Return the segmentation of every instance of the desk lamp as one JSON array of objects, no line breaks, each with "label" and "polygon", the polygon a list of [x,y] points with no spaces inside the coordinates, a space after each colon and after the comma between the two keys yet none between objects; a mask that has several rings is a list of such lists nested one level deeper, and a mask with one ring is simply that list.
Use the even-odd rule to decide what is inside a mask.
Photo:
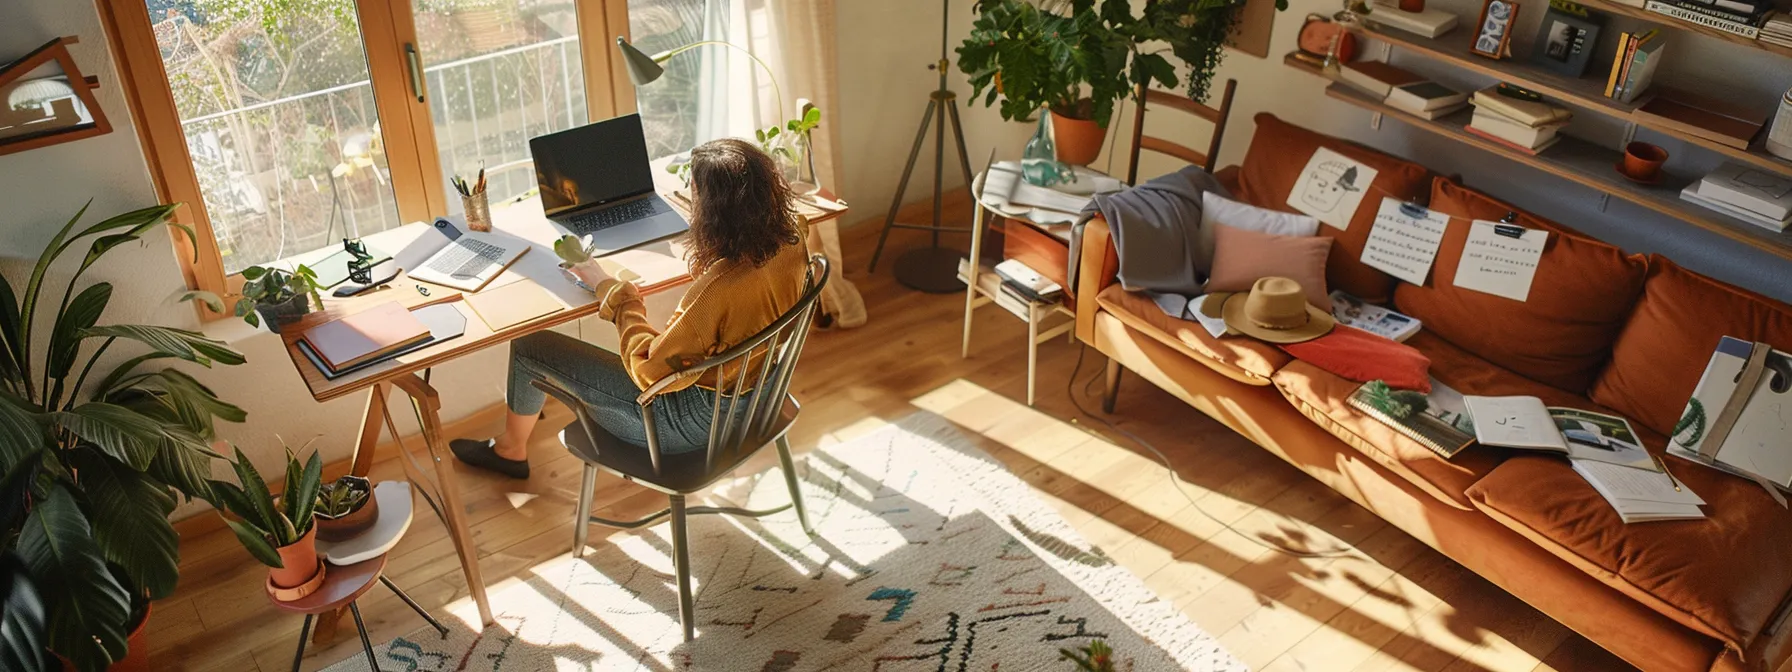
[{"label": "desk lamp", "polygon": [[636,48],[625,37],[617,36],[616,43],[625,60],[631,81],[638,87],[653,82],[663,75],[664,69],[660,64],[675,56],[702,46],[714,45],[732,48],[740,51],[766,71],[773,90],[778,109],[777,119],[780,124],[787,118],[783,107],[781,91],[772,69],[749,50],[733,43],[716,40],[706,40],[691,43],[650,56]]}]

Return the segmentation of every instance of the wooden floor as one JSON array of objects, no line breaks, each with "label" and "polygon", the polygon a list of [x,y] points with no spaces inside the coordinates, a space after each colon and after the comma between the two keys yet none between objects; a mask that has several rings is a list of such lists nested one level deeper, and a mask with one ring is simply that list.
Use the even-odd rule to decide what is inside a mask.
[{"label": "wooden floor", "polygon": [[[859,285],[872,316],[867,328],[814,334],[792,390],[805,406],[792,441],[799,451],[859,434],[924,408],[960,423],[1081,530],[1256,670],[1592,670],[1629,669],[1602,650],[1179,401],[1133,377],[1123,388],[1114,422],[1164,451],[1188,485],[1179,490],[1148,452],[1082,415],[1066,392],[1073,387],[1083,408],[1097,409],[1097,400],[1082,393],[1083,382],[1100,374],[1098,355],[1089,355],[1075,384],[1069,379],[1082,347],[1059,340],[1042,347],[1037,409],[1024,407],[1024,325],[993,307],[981,308],[971,358],[959,357],[962,295],[924,295],[895,284],[886,262],[875,276],[865,272],[878,227],[869,224],[846,231],[847,277]],[[149,629],[154,670],[285,670],[290,666],[301,618],[272,610],[261,593],[266,569],[250,559],[226,530],[183,535],[181,584],[174,596],[155,605]],[[485,576],[494,588],[569,550],[580,464],[555,443],[553,432],[569,415],[552,406],[530,449],[534,478],[522,483],[464,471],[461,479]],[[442,525],[421,515],[391,557],[387,575],[439,616],[467,594]],[[659,494],[606,477],[599,482],[595,515],[630,519],[665,506]],[[399,600],[376,588],[361,603],[374,639],[381,642],[424,626]],[[303,669],[318,669],[358,653],[359,643],[346,623],[326,645],[308,648]],[[1306,559],[1280,553],[1261,541],[1342,552]],[[898,232],[890,243],[895,253],[924,242],[924,235]],[[375,478],[400,478],[397,463],[385,461],[375,467]],[[472,422],[495,434],[498,416],[489,414]],[[746,470],[772,467],[776,461],[760,459]],[[593,527],[591,544],[603,543],[604,530]],[[968,206],[947,211],[967,220]]]}]

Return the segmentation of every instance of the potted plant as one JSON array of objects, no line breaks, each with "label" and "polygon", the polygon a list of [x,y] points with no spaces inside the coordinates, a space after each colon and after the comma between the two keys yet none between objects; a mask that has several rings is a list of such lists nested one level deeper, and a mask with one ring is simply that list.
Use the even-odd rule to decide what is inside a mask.
[{"label": "potted plant", "polygon": [[292,591],[291,600],[301,597],[321,582],[323,571],[315,549],[316,528],[313,513],[318,500],[322,466],[321,458],[315,451],[302,465],[288,447],[282,495],[275,497],[260,474],[238,448],[232,466],[239,482],[210,481],[221,516],[253,557],[270,567],[269,582],[279,596],[281,591]]},{"label": "potted plant", "polygon": [[[98,325],[113,294],[109,282],[81,285],[81,277],[110,251],[164,226],[186,227],[169,221],[174,204],[124,213],[77,230],[85,207],[49,241],[19,294],[0,276],[0,531],[0,551],[18,554],[38,589],[48,615],[46,645],[76,670],[87,672],[147,663],[141,636],[151,601],[172,594],[178,579],[178,539],[166,516],[176,507],[176,497],[208,499],[214,421],[242,422],[246,414],[181,370],[148,366],[172,358],[204,366],[241,364],[244,356],[224,344],[192,331],[149,325]],[[48,286],[49,270],[62,255],[79,246],[83,255],[60,295]],[[119,362],[108,370],[94,370],[101,359]]]},{"label": "potted plant", "polygon": [[332,482],[322,485],[318,493],[315,510],[318,540],[331,542],[342,541],[355,537],[373,526],[378,518],[377,499],[373,496],[372,483],[366,478],[350,475],[345,475]]},{"label": "potted plant", "polygon": [[[1204,100],[1245,0],[1148,0],[1137,17],[1125,0],[1086,0],[980,0],[974,5],[978,14],[969,37],[957,50],[960,69],[970,76],[971,98],[992,106],[1001,97],[1000,113],[1007,120],[1029,119],[1041,109],[1049,110],[1059,161],[1082,165],[1096,158],[1117,100],[1136,95],[1139,84],[1177,87],[1176,66],[1159,51],[1143,52],[1143,44],[1160,42],[1190,69],[1186,93],[1191,99]],[[1287,0],[1277,0],[1277,9],[1285,9]]]},{"label": "potted plant", "polygon": [[298,265],[293,272],[271,267],[252,266],[241,272],[245,282],[241,295],[234,307],[234,314],[255,327],[264,319],[276,330],[297,321],[316,307],[323,306],[315,271],[304,265]]}]

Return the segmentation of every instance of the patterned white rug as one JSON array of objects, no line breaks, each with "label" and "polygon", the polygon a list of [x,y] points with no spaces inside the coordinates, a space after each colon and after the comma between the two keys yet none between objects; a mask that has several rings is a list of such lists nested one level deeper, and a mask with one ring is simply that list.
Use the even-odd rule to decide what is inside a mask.
[{"label": "patterned white rug", "polygon": [[[1119,670],[1243,670],[1219,644],[1082,537],[1020,481],[942,418],[923,412],[855,441],[816,450],[800,463],[806,501],[821,540],[810,541],[790,511],[759,520],[699,515],[691,520],[698,638],[688,646],[681,641],[667,525],[608,537],[579,560],[564,555],[534,568],[527,580],[492,593],[496,624],[481,633],[457,622],[446,641],[426,627],[379,647],[383,669],[416,671],[623,670],[879,670],[889,672],[964,670],[1075,670],[1057,652],[1103,638],[1115,651]],[[715,500],[754,508],[775,507],[788,500],[782,476],[776,469],[731,483]],[[328,672],[366,670],[365,657],[358,654],[330,667]],[[471,604],[453,607],[461,622],[471,621]]]}]

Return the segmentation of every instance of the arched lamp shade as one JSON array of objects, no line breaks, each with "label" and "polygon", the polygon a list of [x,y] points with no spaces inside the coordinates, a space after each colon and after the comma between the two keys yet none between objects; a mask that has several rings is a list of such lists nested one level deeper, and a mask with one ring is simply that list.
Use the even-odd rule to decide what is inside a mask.
[{"label": "arched lamp shade", "polygon": [[664,69],[656,59],[639,50],[621,36],[617,36],[616,41],[617,45],[625,60],[630,77],[634,85],[639,86],[653,82],[663,75]]}]

